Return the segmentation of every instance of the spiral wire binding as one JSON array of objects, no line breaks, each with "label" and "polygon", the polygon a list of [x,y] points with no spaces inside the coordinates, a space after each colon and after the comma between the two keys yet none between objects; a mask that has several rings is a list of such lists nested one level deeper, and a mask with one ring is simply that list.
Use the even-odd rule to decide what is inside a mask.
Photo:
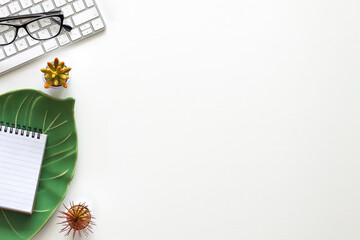
[{"label": "spiral wire binding", "polygon": [[5,125],[3,121],[0,121],[0,131],[7,132],[9,131],[9,133],[28,137],[35,138],[40,139],[40,136],[42,132],[42,129],[33,128],[29,127],[26,128],[23,124],[22,129],[20,125],[15,126],[14,124],[5,123]]}]

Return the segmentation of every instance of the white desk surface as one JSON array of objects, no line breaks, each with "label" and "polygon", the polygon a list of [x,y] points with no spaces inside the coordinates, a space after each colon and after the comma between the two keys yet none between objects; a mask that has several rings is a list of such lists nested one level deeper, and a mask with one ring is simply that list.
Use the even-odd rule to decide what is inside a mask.
[{"label": "white desk surface", "polygon": [[[107,31],[85,41],[51,53],[15,71],[0,77],[0,93],[22,88],[39,89],[54,96],[75,98],[79,149],[75,175],[64,202],[84,200],[90,204],[98,225],[89,239],[154,240],[265,240],[295,240],[314,239],[319,240],[360,239],[360,28],[359,1],[294,0],[250,1],[241,0],[125,1],[104,0],[97,2],[107,24]],[[68,90],[57,92],[43,89],[39,68],[55,57],[59,57],[73,67],[71,80]],[[54,215],[35,239],[66,239],[59,232],[58,219]]]}]

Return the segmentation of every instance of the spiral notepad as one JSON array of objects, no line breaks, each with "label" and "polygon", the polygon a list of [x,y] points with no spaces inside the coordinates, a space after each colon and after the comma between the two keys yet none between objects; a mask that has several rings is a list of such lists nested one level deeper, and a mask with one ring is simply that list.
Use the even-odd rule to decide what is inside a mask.
[{"label": "spiral notepad", "polygon": [[47,135],[41,133],[41,130],[34,129],[17,126],[6,124],[0,121],[0,208],[24,213],[28,214],[32,214],[40,173],[45,147]]}]

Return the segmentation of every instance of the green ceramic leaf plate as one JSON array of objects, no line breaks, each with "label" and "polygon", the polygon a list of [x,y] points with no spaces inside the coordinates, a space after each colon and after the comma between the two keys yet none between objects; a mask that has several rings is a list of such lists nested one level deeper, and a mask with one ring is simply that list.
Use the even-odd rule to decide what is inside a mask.
[{"label": "green ceramic leaf plate", "polygon": [[47,95],[39,91],[28,89],[9,92],[0,96],[0,120],[9,123],[22,126],[29,126],[33,128],[42,129],[42,132],[48,135],[44,158],[33,213],[31,216],[0,209],[0,238],[8,240],[19,239],[30,239],[40,230],[54,213],[57,208],[64,198],[70,182],[73,178],[77,156],[77,136],[74,115],[74,106],[75,100],[71,98],[65,99],[58,99]]}]

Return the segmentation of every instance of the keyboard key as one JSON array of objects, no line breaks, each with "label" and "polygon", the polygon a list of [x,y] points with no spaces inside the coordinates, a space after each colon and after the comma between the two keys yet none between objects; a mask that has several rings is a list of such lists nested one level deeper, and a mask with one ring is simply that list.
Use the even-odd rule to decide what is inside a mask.
[{"label": "keyboard key", "polygon": [[55,25],[50,26],[51,37],[52,36],[54,36],[58,34],[59,32],[59,26],[55,24]]},{"label": "keyboard key", "polygon": [[79,0],[75,2],[74,1],[73,6],[76,12],[79,12],[85,9],[85,6],[82,0]]},{"label": "keyboard key", "polygon": [[43,1],[42,5],[44,9],[45,12],[51,11],[51,10],[55,9],[55,7],[52,2],[53,1],[48,0],[44,2]]},{"label": "keyboard key", "polygon": [[83,31],[82,32],[83,36],[89,35],[89,34],[93,32],[94,31],[90,28],[87,29]]},{"label": "keyboard key", "polygon": [[10,13],[7,7],[5,6],[3,7],[1,7],[0,10],[0,17],[5,17],[10,15]]},{"label": "keyboard key", "polygon": [[56,7],[60,7],[66,4],[66,0],[54,0]]},{"label": "keyboard key", "polygon": [[51,22],[49,18],[44,18],[39,20],[41,27],[45,27],[51,24]]},{"label": "keyboard key", "polygon": [[9,27],[5,25],[1,25],[3,26],[0,26],[0,32],[3,32],[9,29]]},{"label": "keyboard key", "polygon": [[[18,14],[21,15],[30,14],[30,12],[27,8],[27,10],[22,11]],[[28,20],[24,20],[22,21],[26,21]]]},{"label": "keyboard key", "polygon": [[40,42],[41,41],[36,40],[29,36],[27,37],[26,38],[30,46],[33,46]]},{"label": "keyboard key", "polygon": [[80,27],[81,32],[82,31],[84,31],[86,29],[90,28],[90,26],[91,28],[90,23],[87,23],[83,25]]},{"label": "keyboard key", "polygon": [[38,32],[39,38],[40,39],[46,39],[51,37],[51,36],[48,30],[46,29],[44,29]]},{"label": "keyboard key", "polygon": [[9,0],[0,0],[0,5],[3,5],[11,1]]},{"label": "keyboard key", "polygon": [[68,44],[70,41],[70,40],[66,34],[61,34],[63,35],[59,35],[57,38],[61,46]]},{"label": "keyboard key", "polygon": [[74,12],[71,6],[72,5],[66,5],[66,6],[62,8],[62,12],[63,12],[65,18],[72,15],[73,13],[74,15]]},{"label": "keyboard key", "polygon": [[4,50],[7,56],[10,56],[16,53],[16,49],[14,45],[15,44],[10,44],[5,46],[4,45]]},{"label": "keyboard key", "polygon": [[74,27],[74,26],[70,18],[67,18],[66,20],[65,18],[63,24],[70,25],[68,26]]},{"label": "keyboard key", "polygon": [[85,0],[85,2],[88,8],[89,7],[90,7],[94,5],[94,4],[93,0]]},{"label": "keyboard key", "polygon": [[35,6],[31,8],[31,12],[34,13],[42,13],[43,11],[42,7],[40,6],[42,5],[35,5]]},{"label": "keyboard key", "polygon": [[10,41],[14,40],[15,36],[15,30],[11,30],[7,32],[4,34],[4,35],[6,39],[7,42],[12,42]]},{"label": "keyboard key", "polygon": [[27,48],[28,46],[24,38],[21,39],[16,41],[15,44],[19,52],[20,51],[21,51]]},{"label": "keyboard key", "polygon": [[35,4],[40,2],[44,0],[33,0]]},{"label": "keyboard key", "polygon": [[32,1],[30,0],[20,0],[20,2],[23,8],[27,8],[31,6],[32,6]]},{"label": "keyboard key", "polygon": [[99,16],[99,15],[95,7],[90,8],[72,17],[73,21],[76,26],[80,25],[90,20]]},{"label": "keyboard key", "polygon": [[40,28],[37,22],[33,22],[27,25],[27,29],[31,32],[34,32],[40,29]]},{"label": "keyboard key", "polygon": [[72,30],[69,34],[71,38],[73,41],[78,39],[82,36],[81,35],[78,28],[74,28],[76,29],[72,29]]},{"label": "keyboard key", "polygon": [[100,18],[99,18],[97,19],[96,19],[91,22],[94,29],[96,31],[100,29],[104,28],[104,24]]},{"label": "keyboard key", "polygon": [[18,31],[18,35],[19,37],[23,37],[23,36],[27,35],[27,33],[24,28],[20,28]]},{"label": "keyboard key", "polygon": [[13,2],[8,5],[8,6],[10,10],[11,13],[13,14],[18,12],[22,9],[21,8],[18,2]]},{"label": "keyboard key", "polygon": [[13,56],[3,60],[0,65],[0,72],[2,73],[11,69],[19,65],[44,54],[44,52],[41,46],[39,44],[38,46],[25,50]]},{"label": "keyboard key", "polygon": [[52,51],[53,50],[59,47],[58,46],[58,45],[55,39],[54,38],[49,40],[48,40],[43,43],[43,45],[45,49],[46,52]]}]

